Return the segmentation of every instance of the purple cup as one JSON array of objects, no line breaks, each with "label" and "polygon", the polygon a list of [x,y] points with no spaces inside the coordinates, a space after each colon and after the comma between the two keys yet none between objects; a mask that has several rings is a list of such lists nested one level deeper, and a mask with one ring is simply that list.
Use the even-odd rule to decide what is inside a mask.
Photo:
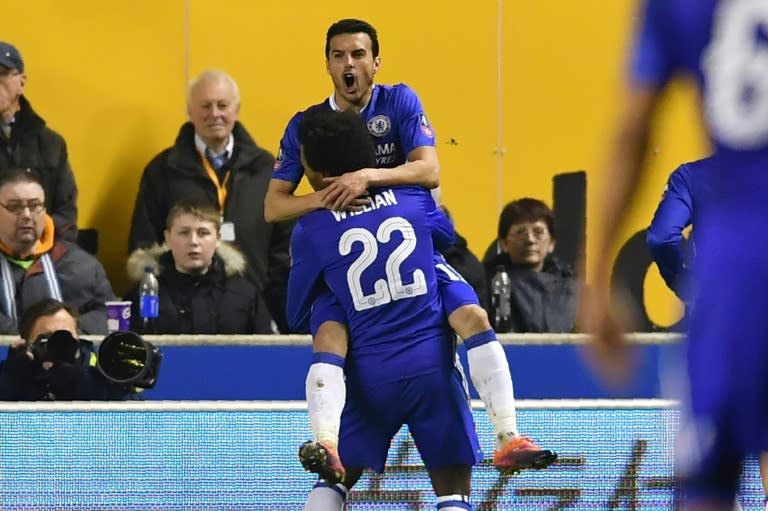
[{"label": "purple cup", "polygon": [[105,303],[107,311],[107,324],[108,332],[121,331],[125,331],[130,330],[132,301],[107,301]]}]

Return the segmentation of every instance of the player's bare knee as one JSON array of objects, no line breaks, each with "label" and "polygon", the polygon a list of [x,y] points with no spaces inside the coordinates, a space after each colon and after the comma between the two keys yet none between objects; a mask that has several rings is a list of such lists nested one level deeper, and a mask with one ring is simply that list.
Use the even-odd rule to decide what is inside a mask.
[{"label": "player's bare knee", "polygon": [[320,325],[313,339],[313,353],[324,352],[336,354],[342,357],[346,357],[348,341],[348,333],[345,325],[334,321],[326,321]]},{"label": "player's bare knee", "polygon": [[454,465],[440,470],[429,471],[429,473],[434,491],[437,497],[448,495],[470,495],[471,481],[471,473],[472,467],[469,465]]},{"label": "player's bare knee", "polygon": [[474,335],[492,329],[489,321],[487,313],[482,307],[476,304],[467,304],[458,308],[451,313],[448,319],[450,325],[462,339],[466,339]]},{"label": "player's bare knee", "polygon": [[362,475],[363,471],[363,468],[357,467],[346,467],[345,470],[346,470],[345,475],[343,482],[344,486],[349,490],[353,487]]}]

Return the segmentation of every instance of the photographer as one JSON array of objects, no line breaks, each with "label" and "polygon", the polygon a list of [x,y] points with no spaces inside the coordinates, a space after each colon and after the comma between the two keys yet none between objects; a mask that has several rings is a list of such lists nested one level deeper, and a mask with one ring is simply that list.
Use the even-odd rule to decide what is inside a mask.
[{"label": "photographer", "polygon": [[135,387],[115,383],[107,379],[97,368],[97,359],[93,343],[78,337],[78,313],[73,307],[54,299],[46,298],[29,307],[19,320],[19,332],[21,339],[9,346],[6,360],[0,362],[0,400],[12,401],[61,400],[118,400],[139,399]]}]

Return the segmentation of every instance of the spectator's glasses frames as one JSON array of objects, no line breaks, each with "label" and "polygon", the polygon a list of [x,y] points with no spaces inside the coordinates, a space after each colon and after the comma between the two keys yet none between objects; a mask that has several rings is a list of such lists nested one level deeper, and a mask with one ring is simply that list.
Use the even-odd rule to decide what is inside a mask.
[{"label": "spectator's glasses frames", "polygon": [[509,236],[520,241],[526,241],[531,235],[535,241],[543,241],[549,237],[549,232],[545,227],[537,226],[533,227],[522,226],[510,229]]},{"label": "spectator's glasses frames", "polygon": [[33,201],[27,202],[13,201],[6,204],[0,202],[0,206],[10,213],[17,216],[22,215],[25,209],[29,209],[30,214],[39,214],[45,210],[45,203],[40,201]]}]

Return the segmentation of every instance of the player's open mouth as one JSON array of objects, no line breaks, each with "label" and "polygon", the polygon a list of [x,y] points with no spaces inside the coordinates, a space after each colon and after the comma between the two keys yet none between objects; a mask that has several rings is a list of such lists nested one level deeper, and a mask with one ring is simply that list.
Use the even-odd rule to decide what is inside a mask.
[{"label": "player's open mouth", "polygon": [[355,84],[355,78],[353,74],[351,73],[344,73],[343,75],[343,79],[345,84],[347,88],[352,88]]}]

